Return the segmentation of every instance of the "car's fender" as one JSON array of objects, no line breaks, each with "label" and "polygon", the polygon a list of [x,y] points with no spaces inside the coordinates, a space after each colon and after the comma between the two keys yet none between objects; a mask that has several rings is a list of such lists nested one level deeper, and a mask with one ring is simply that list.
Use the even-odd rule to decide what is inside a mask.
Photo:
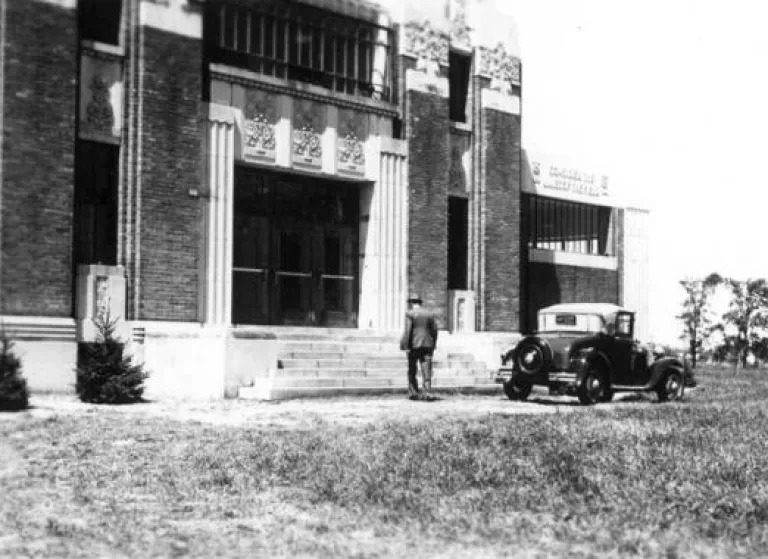
[{"label": "car's fender", "polygon": [[684,366],[677,358],[671,357],[665,357],[655,361],[651,366],[650,377],[648,384],[646,385],[649,389],[656,386],[663,378],[663,376],[668,369],[675,369],[684,375]]},{"label": "car's fender", "polygon": [[588,347],[579,349],[578,353],[571,359],[571,367],[575,370],[577,377],[577,385],[581,385],[588,371],[595,366],[602,368],[607,374],[609,383],[613,383],[613,368],[609,359],[606,354],[595,348]]}]

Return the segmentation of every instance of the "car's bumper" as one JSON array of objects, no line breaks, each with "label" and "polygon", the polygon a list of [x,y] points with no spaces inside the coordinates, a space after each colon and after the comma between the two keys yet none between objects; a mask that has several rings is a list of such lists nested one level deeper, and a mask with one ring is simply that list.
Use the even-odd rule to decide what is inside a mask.
[{"label": "car's bumper", "polygon": [[577,380],[577,373],[568,371],[550,371],[546,374],[538,375],[533,378],[527,376],[511,367],[503,367],[491,373],[495,383],[503,384],[519,377],[525,378],[526,382],[532,382],[533,384],[552,385],[576,386]]}]

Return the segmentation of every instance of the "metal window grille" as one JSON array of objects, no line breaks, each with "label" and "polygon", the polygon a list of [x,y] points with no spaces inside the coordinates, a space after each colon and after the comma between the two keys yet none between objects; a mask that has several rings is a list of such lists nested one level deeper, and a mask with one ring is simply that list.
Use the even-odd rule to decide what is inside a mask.
[{"label": "metal window grille", "polygon": [[567,251],[587,254],[616,255],[615,212],[613,208],[560,200],[526,194],[528,201],[523,207],[528,207],[527,232],[528,246],[532,248]]},{"label": "metal window grille", "polygon": [[394,35],[391,29],[367,21],[333,13],[316,7],[292,2],[268,1],[246,6],[231,0],[209,2],[206,7],[205,28],[208,60],[241,68],[272,77],[310,83],[333,91],[389,101],[395,98],[392,88]]}]

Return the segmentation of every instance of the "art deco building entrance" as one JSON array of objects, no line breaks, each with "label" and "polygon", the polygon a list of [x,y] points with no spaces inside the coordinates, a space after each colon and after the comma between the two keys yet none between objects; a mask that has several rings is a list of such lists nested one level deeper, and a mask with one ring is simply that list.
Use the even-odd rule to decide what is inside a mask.
[{"label": "art deco building entrance", "polygon": [[342,327],[357,327],[358,282],[359,185],[280,173],[238,166],[235,173],[234,192],[232,323],[238,324],[308,325]]}]

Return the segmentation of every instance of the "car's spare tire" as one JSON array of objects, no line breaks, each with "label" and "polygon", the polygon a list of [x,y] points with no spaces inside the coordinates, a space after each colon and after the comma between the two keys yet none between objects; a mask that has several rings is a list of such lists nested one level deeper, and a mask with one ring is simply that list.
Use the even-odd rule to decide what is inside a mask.
[{"label": "car's spare tire", "polygon": [[540,374],[552,361],[552,352],[549,343],[535,336],[531,336],[524,339],[518,344],[515,354],[515,364],[518,370],[525,375],[534,376]]}]

